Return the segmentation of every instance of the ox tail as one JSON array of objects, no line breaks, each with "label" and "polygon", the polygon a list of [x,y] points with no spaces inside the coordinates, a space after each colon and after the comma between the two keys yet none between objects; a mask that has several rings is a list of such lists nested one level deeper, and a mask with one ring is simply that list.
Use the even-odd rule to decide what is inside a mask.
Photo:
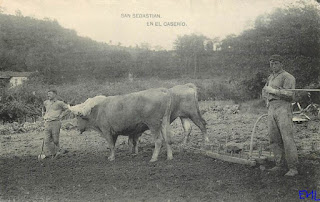
[{"label": "ox tail", "polygon": [[200,128],[201,131],[204,137],[204,144],[208,144],[210,142],[207,132],[207,127],[206,129],[207,123],[203,118],[200,112],[198,98],[197,92],[197,88],[195,85],[194,91],[195,89],[194,96],[194,100],[196,107],[195,105],[198,115],[199,119],[203,126],[201,127]]},{"label": "ox tail", "polygon": [[198,114],[201,119],[201,121],[205,127],[207,125],[206,121],[203,119],[199,108],[198,95],[198,90],[197,88],[194,84],[190,85],[192,84],[188,85],[194,89],[194,100],[196,108]]},{"label": "ox tail", "polygon": [[197,112],[200,116],[201,118],[200,108],[199,110],[198,95],[198,89],[196,85],[192,83],[188,83],[184,85],[189,86],[187,87],[192,88],[194,91],[194,102],[196,103],[194,103],[196,107],[197,111]]}]

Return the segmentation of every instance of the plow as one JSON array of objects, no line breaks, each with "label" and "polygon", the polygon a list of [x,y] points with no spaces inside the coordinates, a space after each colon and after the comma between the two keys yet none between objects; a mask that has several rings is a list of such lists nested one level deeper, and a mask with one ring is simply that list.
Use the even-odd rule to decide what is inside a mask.
[{"label": "plow", "polygon": [[258,124],[262,118],[267,117],[267,114],[262,114],[256,121],[253,127],[250,139],[250,145],[247,149],[235,146],[235,147],[229,146],[227,137],[224,146],[220,145],[206,145],[206,149],[201,149],[193,147],[187,146],[187,148],[195,153],[199,153],[212,158],[217,159],[228,162],[246,165],[253,166],[260,164],[266,164],[267,160],[272,161],[273,157],[271,152],[265,151],[264,152],[261,144],[259,144],[258,150],[254,150],[254,139],[256,132],[256,128]]},{"label": "plow", "polygon": [[[262,119],[267,117],[269,114],[263,114],[257,118],[253,126],[250,139],[250,143],[249,147],[243,148],[238,148],[234,149],[232,148],[228,148],[228,144],[227,137],[223,148],[221,145],[207,145],[205,149],[201,149],[193,147],[187,146],[187,148],[195,153],[200,153],[206,156],[228,162],[246,165],[253,166],[266,164],[268,161],[272,161],[275,159],[269,147],[268,151],[264,151],[261,143],[257,143],[258,147],[254,148],[254,144],[255,144],[254,140],[256,135],[256,129],[258,124]],[[298,111],[293,111],[293,116],[292,121],[299,124],[300,123],[307,122],[311,119],[305,112],[312,108],[317,109],[319,117],[320,113],[318,105],[311,102],[308,106],[303,109],[299,103],[300,102],[296,102],[291,104],[298,106]],[[320,92],[320,89],[289,89],[295,91]],[[312,147],[314,150],[314,142],[312,142]],[[310,94],[307,95],[311,101]]]}]

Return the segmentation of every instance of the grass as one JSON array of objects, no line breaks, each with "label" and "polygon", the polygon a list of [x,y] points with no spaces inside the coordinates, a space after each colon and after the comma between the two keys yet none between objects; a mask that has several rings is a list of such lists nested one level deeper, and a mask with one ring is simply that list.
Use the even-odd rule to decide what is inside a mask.
[{"label": "grass", "polygon": [[[210,79],[201,79],[183,78],[166,80],[155,78],[136,79],[132,81],[125,79],[111,82],[107,81],[100,82],[96,80],[79,80],[73,83],[54,85],[50,85],[35,81],[26,83],[23,85],[7,91],[6,94],[9,99],[17,100],[18,104],[15,108],[11,108],[10,111],[15,113],[17,117],[31,116],[37,113],[40,115],[40,109],[43,101],[47,99],[47,90],[53,88],[57,89],[59,99],[71,104],[77,104],[82,103],[89,98],[99,95],[104,95],[109,96],[126,94],[153,88],[160,88],[158,87],[170,88],[174,86],[189,83],[194,83],[197,87],[199,101],[212,101],[223,100],[224,102],[229,100],[233,101],[237,104],[246,100],[250,97],[245,89],[241,84],[241,82],[233,81],[227,78],[219,77]],[[1,116],[5,117],[8,115],[4,112]]]}]

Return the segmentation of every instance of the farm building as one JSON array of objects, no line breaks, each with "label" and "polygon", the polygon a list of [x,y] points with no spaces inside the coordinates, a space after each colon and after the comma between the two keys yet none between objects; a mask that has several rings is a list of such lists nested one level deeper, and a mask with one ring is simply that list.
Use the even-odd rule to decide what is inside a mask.
[{"label": "farm building", "polygon": [[9,86],[10,87],[14,87],[20,85],[26,80],[28,79],[28,77],[34,72],[22,72],[4,71],[0,71],[0,80],[4,81],[5,84],[6,82]]}]

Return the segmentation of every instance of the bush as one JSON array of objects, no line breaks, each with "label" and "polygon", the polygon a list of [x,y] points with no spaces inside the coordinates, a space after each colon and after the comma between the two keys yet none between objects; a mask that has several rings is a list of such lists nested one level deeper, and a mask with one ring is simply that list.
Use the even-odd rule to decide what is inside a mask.
[{"label": "bush", "polygon": [[265,84],[267,79],[267,75],[265,73],[261,72],[257,72],[251,76],[243,80],[242,79],[241,85],[245,92],[245,96],[247,96],[247,100],[252,99],[259,98],[261,94],[261,92]]},{"label": "bush", "polygon": [[203,80],[195,80],[194,82],[198,88],[198,96],[199,100],[232,100],[236,102],[240,102],[241,101],[246,100],[246,95],[243,94],[240,84],[236,81],[227,79],[228,80],[218,79],[207,79]]},{"label": "bush", "polygon": [[22,119],[29,117],[41,116],[41,109],[44,98],[43,96],[42,89],[40,92],[40,86],[31,85],[27,83],[16,87],[15,88],[3,89],[0,104],[0,117],[3,122],[12,122],[17,121],[22,122]]},{"label": "bush", "polygon": [[6,89],[3,98],[0,103],[0,118],[5,121],[8,122],[18,121],[20,118],[41,116],[41,109],[49,88],[53,88],[57,89],[59,99],[62,100],[71,105],[82,103],[87,99],[99,95],[104,95],[109,96],[125,94],[144,90],[152,88],[160,88],[158,87],[170,88],[174,86],[189,83],[194,83],[198,88],[198,100],[233,100],[237,102],[247,100],[249,96],[246,94],[245,87],[240,82],[228,79],[217,78],[215,79],[197,79],[185,78],[170,80],[163,80],[156,78],[151,79],[142,79],[131,81],[124,79],[118,80],[114,82],[104,81],[104,82],[93,80],[83,79],[73,83],[67,84],[49,86],[37,80],[29,81],[22,85],[12,89]]}]

